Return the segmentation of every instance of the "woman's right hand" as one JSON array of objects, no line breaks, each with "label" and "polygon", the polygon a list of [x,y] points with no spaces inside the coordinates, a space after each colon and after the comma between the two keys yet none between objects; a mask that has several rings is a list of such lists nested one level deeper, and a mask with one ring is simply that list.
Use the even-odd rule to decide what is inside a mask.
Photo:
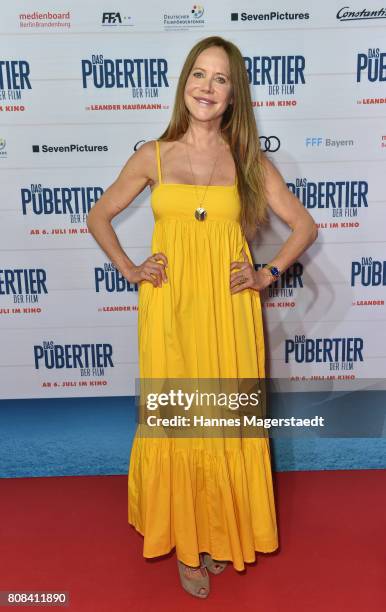
[{"label": "woman's right hand", "polygon": [[[160,252],[150,256],[140,265],[131,267],[125,275],[126,278],[129,282],[138,283],[142,281],[148,281],[152,282],[154,287],[162,287],[162,281],[168,282],[165,269],[168,264],[166,256]],[[159,259],[163,263],[156,263]]]}]

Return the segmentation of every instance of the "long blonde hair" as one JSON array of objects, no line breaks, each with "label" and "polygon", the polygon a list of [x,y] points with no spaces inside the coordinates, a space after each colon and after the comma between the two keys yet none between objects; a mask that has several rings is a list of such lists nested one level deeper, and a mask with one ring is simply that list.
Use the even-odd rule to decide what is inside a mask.
[{"label": "long blonde hair", "polygon": [[228,55],[230,67],[230,76],[233,89],[233,104],[228,106],[222,118],[221,129],[224,138],[230,147],[236,167],[238,183],[238,191],[241,203],[240,222],[246,239],[250,241],[255,235],[258,225],[266,222],[268,218],[266,197],[264,185],[264,171],[261,161],[261,151],[259,137],[254,116],[250,91],[244,60],[238,47],[233,43],[218,36],[210,36],[198,42],[190,51],[184,63],[178,82],[172,116],[168,126],[158,139],[164,141],[174,141],[179,139],[187,130],[189,126],[189,112],[184,101],[184,93],[186,82],[199,54],[209,47],[215,46],[222,47]]}]

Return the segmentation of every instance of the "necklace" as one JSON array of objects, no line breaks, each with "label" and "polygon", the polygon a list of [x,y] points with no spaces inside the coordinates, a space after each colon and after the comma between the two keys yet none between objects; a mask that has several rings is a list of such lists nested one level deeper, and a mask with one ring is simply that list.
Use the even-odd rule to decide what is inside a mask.
[{"label": "necklace", "polygon": [[196,195],[196,198],[199,204],[195,211],[195,218],[200,221],[203,221],[207,216],[207,212],[203,206],[202,206],[204,202],[208,188],[211,183],[212,178],[219,154],[218,152],[213,166],[208,185],[207,184],[205,189],[204,194],[200,202],[200,198],[197,195],[197,185],[193,171],[190,156],[187,148],[187,153],[191,171],[194,183]]}]

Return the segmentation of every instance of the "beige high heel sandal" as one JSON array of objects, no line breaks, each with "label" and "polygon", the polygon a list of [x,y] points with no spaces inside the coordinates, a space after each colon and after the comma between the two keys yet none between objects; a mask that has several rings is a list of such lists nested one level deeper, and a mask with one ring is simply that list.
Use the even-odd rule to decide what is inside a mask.
[{"label": "beige high heel sandal", "polygon": [[213,559],[210,554],[204,553],[202,556],[203,560],[203,563],[208,570],[213,574],[217,575],[223,572],[226,568],[228,564],[227,560],[223,562],[213,560]]},{"label": "beige high heel sandal", "polygon": [[178,560],[177,561],[178,568],[181,584],[185,591],[194,596],[200,598],[207,598],[209,594],[210,590],[209,577],[207,570],[205,566],[201,565],[200,568],[195,568],[201,570],[201,578],[189,579],[186,575],[184,569],[185,564]]}]

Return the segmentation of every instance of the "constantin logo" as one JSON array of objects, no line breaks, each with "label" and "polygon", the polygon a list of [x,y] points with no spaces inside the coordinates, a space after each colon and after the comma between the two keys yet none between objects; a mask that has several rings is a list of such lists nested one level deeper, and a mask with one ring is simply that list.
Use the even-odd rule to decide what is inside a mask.
[{"label": "constantin logo", "polygon": [[112,12],[102,12],[102,26],[107,27],[125,27],[129,26],[130,27],[134,25],[131,15],[123,15],[119,12],[110,11]]},{"label": "constantin logo", "polygon": [[359,10],[350,10],[348,6],[340,8],[336,16],[337,19],[342,22],[351,21],[378,19],[386,18],[386,9],[382,8],[377,10],[374,10],[366,8]]},{"label": "constantin logo", "polygon": [[265,152],[270,152],[272,153],[278,151],[280,147],[280,141],[278,137],[274,136],[264,137],[266,136],[261,136],[259,137],[261,150]]}]

